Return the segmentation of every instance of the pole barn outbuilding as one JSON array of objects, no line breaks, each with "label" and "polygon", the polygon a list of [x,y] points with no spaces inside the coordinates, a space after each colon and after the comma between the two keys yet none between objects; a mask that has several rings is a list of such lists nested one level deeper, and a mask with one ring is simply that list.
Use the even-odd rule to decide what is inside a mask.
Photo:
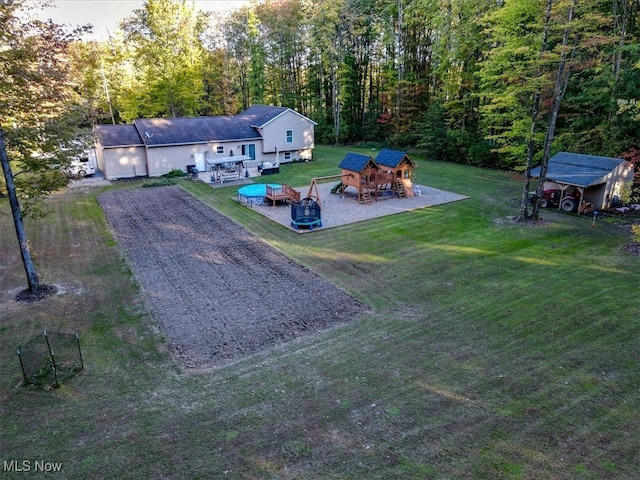
[{"label": "pole barn outbuilding", "polygon": [[[589,203],[596,209],[606,209],[618,205],[624,187],[632,185],[634,175],[634,168],[631,163],[623,159],[572,153],[560,152],[549,160],[546,178],[545,190],[551,187],[562,191],[558,208],[568,211],[582,211],[582,207],[585,203]],[[541,167],[536,167],[531,172],[532,178],[540,178]]]}]

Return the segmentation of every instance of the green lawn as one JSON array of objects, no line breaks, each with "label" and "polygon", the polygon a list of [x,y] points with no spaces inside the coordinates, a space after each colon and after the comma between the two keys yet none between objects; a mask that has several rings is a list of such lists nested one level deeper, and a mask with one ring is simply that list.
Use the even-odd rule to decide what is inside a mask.
[{"label": "green lawn", "polygon": [[[26,286],[9,215],[0,215],[0,285],[3,297],[0,313],[1,478],[26,478],[25,472],[7,471],[11,460],[28,461],[33,475],[37,460],[62,463],[62,474],[44,473],[41,478],[88,479],[212,479],[405,479],[635,479],[640,468],[640,259],[619,249],[631,240],[627,219],[592,220],[545,210],[543,226],[526,226],[509,220],[518,213],[521,183],[506,173],[429,161],[416,157],[418,183],[471,196],[468,200],[298,236],[232,200],[237,187],[212,188],[186,179],[179,181],[188,191],[238,222],[276,248],[371,305],[371,315],[341,327],[308,337],[219,369],[183,372],[171,357],[95,200],[100,189],[55,195],[47,202],[53,213],[42,220],[28,222],[28,232],[44,281],[62,286],[63,294],[34,304],[15,305],[8,294]],[[77,377],[52,390],[23,386],[15,348],[45,328],[80,333],[86,369]],[[334,174],[346,148],[317,147],[316,161],[282,166],[281,173],[268,179],[301,187],[315,177]],[[135,188],[142,182],[129,182],[106,188]]]}]

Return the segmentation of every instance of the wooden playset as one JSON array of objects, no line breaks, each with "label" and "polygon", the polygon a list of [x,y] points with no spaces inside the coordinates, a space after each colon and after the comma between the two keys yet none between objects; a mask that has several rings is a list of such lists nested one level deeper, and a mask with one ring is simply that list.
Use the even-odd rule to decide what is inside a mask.
[{"label": "wooden playset", "polygon": [[356,197],[359,202],[369,204],[381,198],[396,197],[404,198],[413,196],[412,172],[416,165],[405,152],[386,149],[382,149],[375,160],[370,156],[354,153],[348,153],[339,165],[342,170],[342,182],[334,188],[333,193],[342,193],[350,186],[356,190]]},{"label": "wooden playset", "polygon": [[321,213],[321,201],[318,186],[319,181],[335,179],[341,179],[332,189],[330,193],[348,195],[347,188],[355,189],[356,193],[351,195],[360,203],[370,204],[374,201],[387,198],[402,198],[414,196],[414,187],[412,182],[413,170],[416,165],[405,152],[386,149],[382,149],[376,158],[356,153],[348,153],[339,165],[341,174],[313,178],[304,198],[300,192],[286,184],[267,184],[264,198],[271,203],[274,208],[279,201],[288,203],[291,207],[291,225],[297,229],[302,227],[312,229],[316,226],[322,226]]}]

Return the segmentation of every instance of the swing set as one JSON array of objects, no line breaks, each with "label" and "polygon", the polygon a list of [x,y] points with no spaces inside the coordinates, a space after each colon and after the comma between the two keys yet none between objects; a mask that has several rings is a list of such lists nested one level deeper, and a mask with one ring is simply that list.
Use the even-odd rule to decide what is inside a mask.
[{"label": "swing set", "polygon": [[314,200],[320,205],[320,196],[318,188],[317,181],[334,179],[346,177],[350,176],[350,174],[346,174],[342,173],[344,174],[339,174],[320,177],[314,178],[311,181],[307,194],[305,198],[310,198]]}]

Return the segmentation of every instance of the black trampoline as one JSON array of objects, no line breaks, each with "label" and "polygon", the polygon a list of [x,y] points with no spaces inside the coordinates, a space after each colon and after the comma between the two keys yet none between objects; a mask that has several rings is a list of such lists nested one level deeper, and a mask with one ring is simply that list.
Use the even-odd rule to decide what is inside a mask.
[{"label": "black trampoline", "polygon": [[291,226],[296,229],[301,228],[308,228],[311,230],[316,226],[321,227],[322,225],[320,205],[316,201],[311,198],[305,198],[298,202],[291,202]]}]

